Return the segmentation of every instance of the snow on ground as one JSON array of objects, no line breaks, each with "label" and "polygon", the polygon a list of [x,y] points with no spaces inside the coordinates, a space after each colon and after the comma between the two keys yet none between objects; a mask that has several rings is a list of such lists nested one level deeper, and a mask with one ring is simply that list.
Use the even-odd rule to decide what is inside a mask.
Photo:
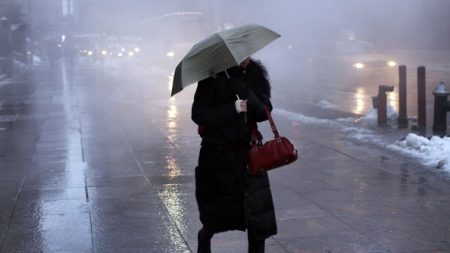
[{"label": "snow on ground", "polygon": [[34,66],[40,66],[44,64],[44,63],[40,57],[36,55],[33,55],[32,61]]},{"label": "snow on ground", "polygon": [[335,108],[338,107],[334,104],[333,104],[326,100],[320,100],[318,103],[318,105],[322,108]]},{"label": "snow on ground", "polygon": [[392,149],[411,156],[419,158],[425,165],[436,167],[450,172],[450,137],[442,137],[434,136],[430,139],[410,133],[405,139],[401,141],[397,141],[393,144],[388,145],[388,148]]},{"label": "snow on ground", "polygon": [[[371,121],[376,122],[377,120],[377,109],[371,108],[367,113],[358,119],[358,121]],[[387,120],[396,120],[398,116],[398,113],[397,113],[392,105],[388,104],[387,107]]]},{"label": "snow on ground", "polygon": [[[274,109],[273,113],[287,118],[291,120],[307,124],[334,128],[352,138],[363,142],[370,143],[414,157],[420,160],[424,165],[443,169],[450,173],[450,137],[443,138],[435,136],[430,139],[411,133],[403,140],[399,141],[382,135],[370,129],[377,125],[377,111],[373,109],[363,116],[359,118],[343,118],[335,120],[314,118],[282,109]],[[388,119],[393,120],[398,116],[392,107],[388,109]]]}]

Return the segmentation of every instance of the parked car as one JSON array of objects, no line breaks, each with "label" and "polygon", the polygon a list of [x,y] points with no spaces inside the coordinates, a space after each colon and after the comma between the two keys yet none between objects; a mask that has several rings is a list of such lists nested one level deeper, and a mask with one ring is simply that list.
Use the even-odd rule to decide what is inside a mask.
[{"label": "parked car", "polygon": [[397,79],[397,62],[395,58],[381,53],[376,50],[374,45],[365,41],[348,40],[344,41],[327,42],[320,47],[318,51],[313,53],[310,58],[310,62],[312,66],[312,70],[315,80],[328,81],[337,83],[356,84],[363,82],[377,85],[388,84],[393,84]]}]

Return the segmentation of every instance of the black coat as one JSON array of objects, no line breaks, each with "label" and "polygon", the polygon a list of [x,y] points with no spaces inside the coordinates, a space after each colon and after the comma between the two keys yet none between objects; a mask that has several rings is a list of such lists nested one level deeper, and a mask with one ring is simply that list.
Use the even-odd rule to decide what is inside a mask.
[{"label": "black coat", "polygon": [[[270,101],[270,85],[266,77],[266,72],[263,66],[252,60],[244,73],[240,67],[235,67],[227,70],[230,78],[223,72],[214,77],[199,81],[192,108],[192,120],[200,126],[202,139],[198,166],[196,170],[196,197],[199,208],[201,222],[215,233],[230,230],[248,230],[260,239],[276,234],[277,229],[273,204],[268,175],[265,173],[259,176],[250,176],[247,171],[247,157],[250,146],[250,126],[256,122],[267,120],[267,116],[264,110],[264,105],[272,109]],[[248,110],[245,117],[237,113],[235,107],[236,93],[242,99],[247,99]]]}]

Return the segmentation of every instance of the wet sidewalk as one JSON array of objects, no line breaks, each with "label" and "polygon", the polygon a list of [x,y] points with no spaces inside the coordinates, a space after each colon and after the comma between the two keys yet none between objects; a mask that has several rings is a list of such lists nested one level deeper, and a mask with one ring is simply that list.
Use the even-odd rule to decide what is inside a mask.
[{"label": "wet sidewalk", "polygon": [[[167,80],[156,75],[149,80],[136,80],[106,73],[101,73],[91,68],[78,67],[74,69],[59,68],[35,73],[26,81],[0,86],[0,252],[156,252],[197,252],[196,234],[200,226],[194,194],[194,169],[197,159],[200,140],[190,119],[190,106],[193,90],[189,89],[172,100],[168,99]],[[275,204],[279,233],[267,240],[266,253],[322,252],[331,253],[371,252],[376,253],[398,252],[413,253],[450,252],[450,183],[445,175],[422,166],[416,161],[383,148],[355,142],[331,128],[297,123],[278,115],[276,119],[281,133],[294,141],[300,152],[300,161],[269,173]],[[213,252],[246,252],[246,234],[242,232],[226,232],[213,237]],[[381,130],[395,138],[401,138],[406,133]],[[263,128],[263,135],[270,139],[269,127]],[[278,105],[289,106],[285,101],[279,101]],[[292,105],[291,111],[303,110]]]}]

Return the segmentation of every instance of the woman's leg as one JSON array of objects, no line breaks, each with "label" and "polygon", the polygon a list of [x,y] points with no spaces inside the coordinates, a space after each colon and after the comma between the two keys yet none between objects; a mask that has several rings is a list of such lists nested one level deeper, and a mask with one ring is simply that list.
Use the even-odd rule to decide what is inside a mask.
[{"label": "woman's leg", "polygon": [[265,251],[265,241],[263,238],[262,240],[255,237],[255,235],[254,237],[250,231],[247,232],[248,236],[248,253],[264,253]]},{"label": "woman's leg", "polygon": [[211,253],[211,238],[213,237],[214,233],[207,228],[205,227],[203,227],[199,230],[198,235],[198,253]]}]

